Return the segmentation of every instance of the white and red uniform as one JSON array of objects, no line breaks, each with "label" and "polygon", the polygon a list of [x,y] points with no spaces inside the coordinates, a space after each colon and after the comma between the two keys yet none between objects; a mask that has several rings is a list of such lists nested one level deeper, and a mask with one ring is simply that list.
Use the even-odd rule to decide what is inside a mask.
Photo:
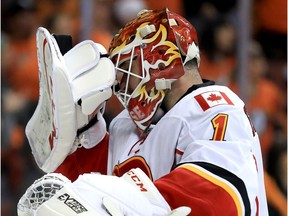
[{"label": "white and red uniform", "polygon": [[121,176],[132,168],[139,167],[148,175],[172,209],[181,206],[189,206],[192,210],[191,215],[268,215],[264,184],[262,159],[258,136],[246,112],[243,102],[227,87],[215,85],[209,82],[191,87],[185,95],[159,121],[156,125],[151,126],[151,130],[146,139],[140,138],[135,125],[125,109],[110,123],[109,134],[109,145],[107,135],[102,142],[90,149],[81,148],[71,155],[70,154],[56,172],[60,172],[72,180],[76,179],[78,175],[86,172],[97,171],[103,174],[111,174]]}]

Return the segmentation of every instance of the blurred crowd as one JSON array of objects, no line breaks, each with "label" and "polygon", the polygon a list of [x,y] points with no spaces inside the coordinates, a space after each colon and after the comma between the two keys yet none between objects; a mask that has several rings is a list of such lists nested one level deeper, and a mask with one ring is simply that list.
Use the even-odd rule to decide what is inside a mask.
[{"label": "blurred crowd", "polygon": [[[39,92],[38,71],[35,34],[38,27],[42,26],[48,29],[51,33],[62,34],[68,34],[72,36],[74,45],[85,39],[90,39],[102,44],[107,48],[113,36],[122,26],[142,9],[161,9],[165,7],[186,17],[197,28],[201,53],[200,71],[203,77],[231,87],[235,92],[239,94],[240,84],[238,78],[240,74],[237,48],[239,36],[238,28],[241,17],[238,16],[239,0],[222,1],[212,0],[168,0],[164,1],[146,0],[86,0],[86,4],[93,5],[88,31],[84,29],[85,23],[83,17],[89,15],[82,11],[85,0],[2,0],[1,5],[1,106],[1,215],[10,216],[16,215],[16,206],[19,199],[33,181],[44,174],[36,165],[31,150],[25,135],[25,126],[32,115],[37,105]],[[251,0],[250,33],[250,39],[247,52],[247,74],[245,86],[246,94],[245,103],[260,137],[264,163],[266,172],[265,179],[270,216],[282,216],[287,215],[287,0]],[[108,123],[122,108],[113,96],[108,102],[105,117]],[[83,35],[84,30],[89,33]]]}]

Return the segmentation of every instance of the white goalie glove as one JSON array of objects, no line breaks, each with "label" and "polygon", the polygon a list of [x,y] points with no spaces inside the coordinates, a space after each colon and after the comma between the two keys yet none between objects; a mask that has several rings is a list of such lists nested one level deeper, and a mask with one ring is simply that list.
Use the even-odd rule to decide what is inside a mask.
[{"label": "white goalie glove", "polygon": [[[33,155],[38,166],[45,172],[54,172],[67,156],[77,149],[79,143],[74,142],[77,134],[82,133],[89,133],[88,129],[92,126],[97,127],[97,133],[89,136],[94,138],[89,143],[83,144],[85,148],[90,148],[97,144],[105,136],[106,130],[106,124],[101,113],[105,107],[105,101],[111,97],[112,93],[111,87],[115,79],[115,72],[114,65],[106,55],[107,53],[104,47],[101,45],[89,40],[84,41],[78,44],[62,56],[58,45],[54,37],[44,28],[40,27],[37,32],[37,55],[38,59],[40,95],[37,107],[32,117],[29,121],[26,127],[26,135],[32,150]],[[98,116],[91,120],[88,117],[92,114]]]},{"label": "white goalie glove", "polygon": [[[53,197],[44,202],[35,201],[35,195],[33,202],[39,204],[35,210],[26,212],[28,208],[27,204],[32,202],[27,201],[27,197],[32,197],[25,194],[32,194],[28,191],[33,191],[33,185],[29,188],[20,200],[18,204],[18,216],[72,216],[76,215],[91,216],[125,216],[169,216],[181,216],[188,215],[191,211],[191,209],[187,207],[181,207],[171,211],[170,207],[154,185],[146,175],[139,169],[132,169],[122,177],[101,175],[96,173],[80,175],[78,179],[74,182],[66,182],[63,188],[57,191]],[[46,197],[45,193],[36,197]]]}]

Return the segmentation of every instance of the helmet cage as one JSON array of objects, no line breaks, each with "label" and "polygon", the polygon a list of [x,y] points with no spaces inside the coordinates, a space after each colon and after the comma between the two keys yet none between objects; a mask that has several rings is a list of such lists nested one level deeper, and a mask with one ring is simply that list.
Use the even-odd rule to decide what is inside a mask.
[{"label": "helmet cage", "polygon": [[[129,59],[123,59],[120,62],[120,58],[123,52],[121,51],[119,52],[115,66],[117,73],[122,72],[120,73],[127,74],[125,82],[125,87],[124,91],[119,90],[118,85],[120,82],[119,80],[115,80],[118,82],[113,86],[113,91],[121,103],[124,107],[128,107],[129,103],[130,100],[137,90],[140,85],[141,87],[143,83],[147,80],[149,80],[149,73],[146,73],[143,67],[141,67],[141,75],[137,75],[139,74],[133,72],[132,69],[134,54],[135,47],[133,47],[131,51],[131,55],[130,55]],[[128,90],[128,86],[130,82],[130,76],[135,77],[140,79],[140,82],[139,82],[137,87],[131,94]],[[126,61],[129,61],[129,65],[127,70],[121,68],[121,64]],[[143,50],[140,46],[140,50],[141,56],[140,54],[141,61],[142,66],[143,64]]]},{"label": "helmet cage", "polygon": [[[127,58],[123,58],[121,61],[119,57],[123,56],[123,52],[119,51],[116,63],[115,68],[118,74],[121,73],[126,74],[125,80],[121,77],[121,82],[125,83],[125,89],[119,89],[118,83],[119,85],[120,80],[116,80],[116,83],[113,88],[114,93],[123,106],[128,109],[129,113],[137,127],[142,132],[146,130],[150,124],[163,99],[164,99],[165,93],[163,89],[163,84],[158,85],[158,88],[154,86],[148,87],[151,80],[151,77],[149,71],[150,64],[144,59],[144,54],[143,50],[146,44],[142,44],[138,46],[134,46],[131,50],[131,54],[125,53],[131,55]],[[140,64],[141,72],[140,74],[132,71],[132,64],[137,62],[133,61],[135,56],[135,49],[139,49],[137,57],[140,59],[137,63]],[[139,82],[133,92],[129,92],[129,84],[132,77],[138,78]],[[127,70],[121,68],[121,63],[128,61],[129,63]],[[162,81],[157,81],[160,83]]]}]

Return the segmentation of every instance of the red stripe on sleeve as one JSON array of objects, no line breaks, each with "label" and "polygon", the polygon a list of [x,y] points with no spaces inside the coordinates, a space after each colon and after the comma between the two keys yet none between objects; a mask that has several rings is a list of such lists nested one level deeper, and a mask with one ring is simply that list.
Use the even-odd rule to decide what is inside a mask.
[{"label": "red stripe on sleeve", "polygon": [[210,181],[189,170],[182,168],[177,168],[165,176],[153,182],[172,209],[182,206],[186,206],[191,207],[192,211],[190,215],[203,215],[208,216],[223,215],[238,216],[237,208],[233,199],[227,191]]},{"label": "red stripe on sleeve", "polygon": [[93,172],[99,172],[102,174],[107,174],[107,169],[108,147],[109,137],[108,132],[103,139],[103,140],[94,147],[90,149],[85,149],[84,147],[80,148],[78,148],[75,152],[68,156],[66,158],[60,166],[56,169],[55,173],[60,173],[64,175],[72,181],[75,181],[78,177],[81,174]]}]

